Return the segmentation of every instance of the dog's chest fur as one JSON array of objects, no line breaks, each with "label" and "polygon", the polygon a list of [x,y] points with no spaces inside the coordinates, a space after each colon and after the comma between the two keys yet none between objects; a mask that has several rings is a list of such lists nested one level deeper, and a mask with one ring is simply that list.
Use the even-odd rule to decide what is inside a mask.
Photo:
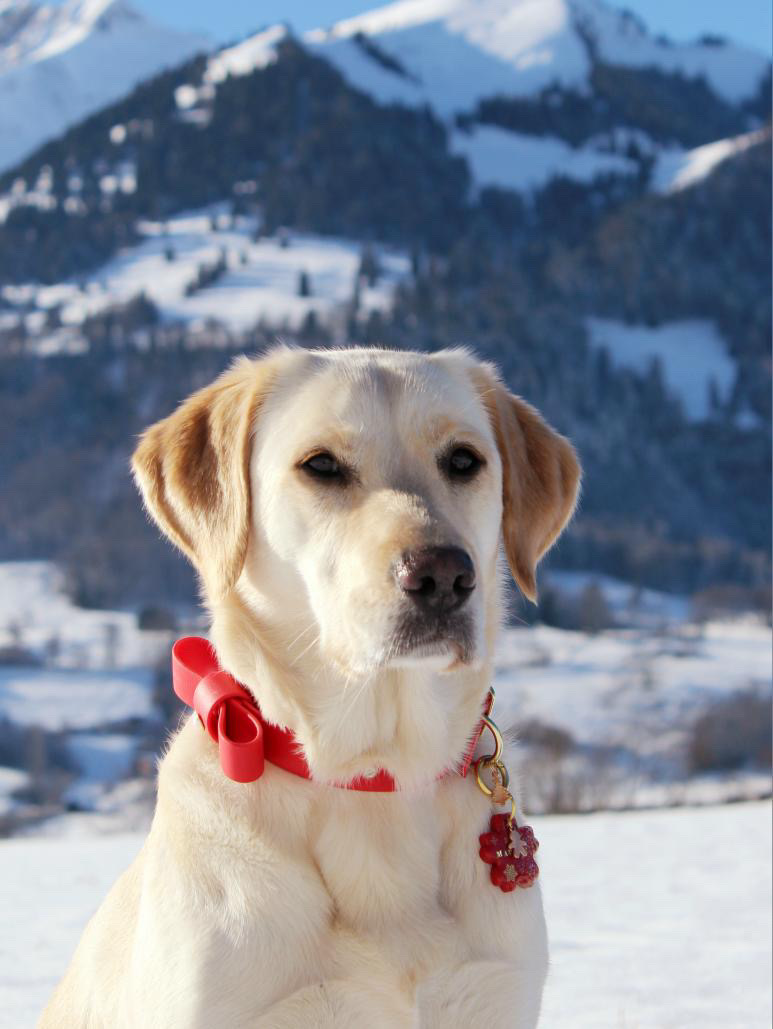
[{"label": "dog's chest fur", "polygon": [[[319,786],[269,767],[263,780],[247,787],[225,781],[217,768],[216,753],[193,719],[178,737],[164,764],[160,777],[159,810],[170,804],[186,806],[185,817],[165,818],[162,825],[185,825],[190,829],[185,839],[156,838],[155,850],[166,864],[172,858],[188,918],[202,937],[215,931],[219,950],[215,975],[221,984],[248,967],[263,1005],[316,980],[357,979],[382,984],[384,991],[411,1004],[427,982],[473,959],[510,959],[523,948],[524,920],[514,917],[516,907],[532,908],[539,898],[505,896],[488,882],[488,869],[478,858],[478,837],[489,815],[489,806],[472,781],[453,776],[422,794],[368,794]],[[267,964],[275,971],[265,982],[259,970]],[[203,804],[208,808],[205,818],[195,814]],[[201,898],[201,906],[191,907],[191,898]],[[206,836],[200,835],[197,826],[206,826]]]},{"label": "dog's chest fur", "polygon": [[359,949],[366,947],[375,959],[389,964],[398,973],[417,980],[464,948],[455,919],[443,902],[446,815],[433,796],[419,795],[409,800],[398,795],[379,796],[337,797],[320,817],[311,848],[332,904],[333,916],[330,930],[340,960],[344,963],[355,939]]}]

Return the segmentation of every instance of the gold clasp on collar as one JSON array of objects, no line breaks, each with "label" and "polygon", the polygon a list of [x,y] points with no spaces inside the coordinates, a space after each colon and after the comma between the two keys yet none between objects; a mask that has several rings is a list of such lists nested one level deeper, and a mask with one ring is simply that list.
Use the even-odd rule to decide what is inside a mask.
[{"label": "gold clasp on collar", "polygon": [[[477,785],[484,794],[491,799],[493,805],[497,806],[506,805],[509,801],[511,807],[510,822],[514,822],[515,814],[515,801],[508,788],[510,780],[509,772],[501,759],[503,751],[503,740],[501,732],[495,722],[488,716],[483,716],[483,726],[489,730],[494,740],[495,748],[493,753],[481,756],[474,763]],[[491,784],[487,784],[483,777],[486,772],[490,772]]]}]

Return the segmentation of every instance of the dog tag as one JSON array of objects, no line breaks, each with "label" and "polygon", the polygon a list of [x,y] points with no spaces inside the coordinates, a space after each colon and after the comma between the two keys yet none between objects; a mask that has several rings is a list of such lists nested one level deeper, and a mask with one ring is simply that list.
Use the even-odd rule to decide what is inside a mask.
[{"label": "dog tag", "polygon": [[530,826],[520,826],[506,814],[494,814],[491,819],[489,831],[480,835],[479,840],[480,846],[479,853],[482,860],[491,866],[490,878],[492,883],[504,892],[512,892],[516,887],[529,888],[538,877],[539,870],[534,857],[539,845]]}]

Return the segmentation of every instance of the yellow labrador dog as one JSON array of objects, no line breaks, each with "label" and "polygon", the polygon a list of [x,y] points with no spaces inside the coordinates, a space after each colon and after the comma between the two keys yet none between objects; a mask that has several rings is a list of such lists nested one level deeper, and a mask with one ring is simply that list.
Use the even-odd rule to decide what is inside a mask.
[{"label": "yellow labrador dog", "polygon": [[[304,779],[267,762],[260,780],[247,784],[230,781],[219,767],[217,747],[193,714],[173,739],[160,767],[156,814],[144,848],[91,921],[40,1023],[47,1029],[208,1029],[324,1027],[525,1029],[537,1024],[547,963],[547,943],[539,887],[505,893],[493,886],[477,845],[493,810],[474,779],[453,773],[474,734],[492,677],[492,655],[500,618],[500,539],[519,589],[534,600],[536,563],[563,530],[575,507],[580,474],[574,450],[526,402],[508,392],[492,369],[462,350],[425,354],[358,349],[313,352],[281,348],[256,361],[244,359],[144,434],[132,462],[149,514],[197,567],[212,616],[212,637],[221,665],[252,692],[266,721],[293,730],[313,777]],[[400,787],[391,793],[341,788],[341,783],[385,769]]]}]

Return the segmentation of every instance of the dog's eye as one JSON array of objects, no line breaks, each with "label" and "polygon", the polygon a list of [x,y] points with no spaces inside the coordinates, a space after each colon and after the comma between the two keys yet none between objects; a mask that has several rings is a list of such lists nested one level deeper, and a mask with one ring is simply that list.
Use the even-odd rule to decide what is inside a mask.
[{"label": "dog's eye", "polygon": [[343,470],[334,456],[326,452],[321,452],[307,459],[302,465],[303,469],[315,477],[323,479],[339,479],[343,478]]},{"label": "dog's eye", "polygon": [[467,447],[458,447],[452,451],[447,460],[447,472],[450,477],[456,479],[468,479],[473,477],[479,470],[483,463],[482,459],[475,453]]}]

